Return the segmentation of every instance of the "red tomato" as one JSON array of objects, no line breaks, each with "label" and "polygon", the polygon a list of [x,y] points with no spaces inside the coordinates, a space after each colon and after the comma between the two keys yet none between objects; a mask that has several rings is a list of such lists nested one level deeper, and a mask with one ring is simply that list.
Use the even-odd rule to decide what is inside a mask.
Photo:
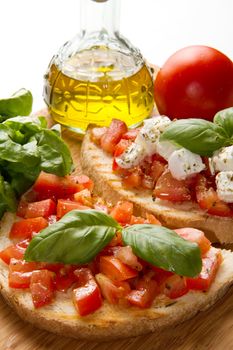
[{"label": "red tomato", "polygon": [[76,209],[81,210],[86,210],[91,208],[83,205],[75,201],[74,201],[59,199],[57,203],[57,217],[60,218],[66,214],[67,213],[71,211]]},{"label": "red tomato", "polygon": [[136,270],[140,271],[142,270],[142,266],[139,261],[137,257],[133,252],[131,247],[129,246],[125,246],[119,248],[114,255],[117,258],[122,262],[127,265]]},{"label": "red tomato", "polygon": [[125,264],[120,260],[117,258],[113,256],[100,256],[99,268],[100,272],[104,274],[114,281],[122,281],[136,277],[138,275],[138,271],[130,267]]},{"label": "red tomato", "polygon": [[185,181],[181,180],[178,180],[172,177],[171,173],[169,171],[165,171],[159,178],[157,181],[155,188],[153,192],[153,196],[161,199],[170,201],[175,202],[189,201],[191,200],[191,196],[190,191]]},{"label": "red tomato", "polygon": [[26,208],[25,218],[29,218],[44,217],[46,218],[50,216],[51,215],[55,214],[56,210],[56,206],[55,202],[51,199],[47,199],[45,200],[39,201],[37,202],[29,203],[27,209]]},{"label": "red tomato", "polygon": [[175,274],[172,273],[172,272],[164,270],[158,267],[151,265],[152,270],[155,272],[155,276],[154,277],[157,283],[160,285],[169,277]]},{"label": "red tomato", "polygon": [[207,180],[203,175],[199,174],[198,173],[197,180],[196,191],[196,195],[197,201],[200,207],[200,208],[205,210],[210,214],[219,216],[224,217],[228,217],[233,215],[233,213],[228,204],[219,199],[216,192],[212,187],[208,188],[207,185]]},{"label": "red tomato", "polygon": [[127,131],[128,130],[126,125],[124,122],[117,119],[112,119],[112,121],[109,127],[106,132],[101,138],[100,144],[102,149],[108,153],[114,154],[115,147],[120,140],[123,134],[125,134]]},{"label": "red tomato", "polygon": [[117,304],[119,300],[120,299],[126,296],[131,290],[129,284],[125,281],[120,282],[121,284],[122,285],[118,285],[108,277],[101,273],[97,274],[95,277],[99,286],[100,286],[101,292],[104,297],[109,303],[113,304]]},{"label": "red tomato", "polygon": [[94,185],[93,181],[87,176],[85,175],[70,175],[69,178],[73,180],[72,181],[76,182],[76,191],[80,191],[86,189],[90,190],[91,192],[93,189]]},{"label": "red tomato", "polygon": [[11,239],[22,239],[31,238],[33,233],[37,233],[48,226],[48,222],[45,218],[41,217],[37,217],[35,218],[23,219],[23,220],[15,222],[12,227],[9,235]]},{"label": "red tomato", "polygon": [[180,236],[185,239],[198,244],[200,248],[202,255],[203,255],[207,252],[208,252],[211,246],[211,242],[206,238],[203,232],[197,229],[191,228],[181,228],[179,229],[175,229],[174,231]]},{"label": "red tomato", "polygon": [[186,278],[181,276],[175,275],[171,275],[173,276],[168,277],[162,285],[161,288],[161,292],[171,299],[175,299],[187,293],[189,289],[188,288]]},{"label": "red tomato", "polygon": [[76,280],[74,273],[75,268],[71,266],[65,266],[61,268],[60,268],[56,275],[54,283],[56,290],[63,292],[66,292],[72,285]]},{"label": "red tomato", "polygon": [[85,189],[81,190],[81,191],[74,194],[74,199],[75,201],[87,206],[91,207],[93,203],[93,200],[90,190],[86,189]]},{"label": "red tomato", "polygon": [[129,129],[126,133],[122,135],[122,139],[124,139],[134,141],[136,138],[140,130],[141,129]]},{"label": "red tomato", "polygon": [[53,174],[49,174],[42,171],[33,186],[33,190],[37,193],[37,200],[40,200],[53,198],[57,199],[62,198],[66,198],[78,191],[77,188],[77,184],[68,176],[64,177],[60,177],[58,176]]},{"label": "red tomato", "polygon": [[155,97],[155,101],[160,114],[164,114],[174,118],[187,118],[192,117],[212,120],[216,112],[233,105],[233,63],[227,56],[213,48],[205,46],[191,46],[182,49],[173,54],[165,63],[157,75],[154,86]]},{"label": "red tomato", "polygon": [[34,262],[27,262],[23,260],[17,260],[13,258],[10,260],[9,269],[9,275],[8,279],[9,283],[9,287],[14,288],[29,288],[31,276],[33,271],[37,268],[37,264]]},{"label": "red tomato", "polygon": [[117,145],[116,146],[114,150],[114,157],[117,157],[121,155],[128,147],[131,143],[129,140],[125,139],[121,139]]},{"label": "red tomato", "polygon": [[54,279],[55,275],[54,272],[52,272],[48,270],[40,270],[38,271],[33,271],[31,276],[30,285],[30,289],[32,296],[32,300],[35,307],[36,308],[38,308],[48,304],[51,303],[52,300],[54,296]]},{"label": "red tomato", "polygon": [[123,186],[127,188],[139,188],[142,184],[142,177],[141,173],[139,169],[135,169],[133,172],[128,174],[123,177],[122,182]]},{"label": "red tomato", "polygon": [[11,245],[0,251],[0,258],[7,264],[9,264],[11,259],[12,258],[19,259],[23,259],[24,254],[27,247],[29,243],[29,240],[25,240],[23,241],[18,243],[14,245]]},{"label": "red tomato", "polygon": [[91,139],[94,143],[99,144],[100,144],[101,137],[106,133],[107,129],[107,127],[96,127],[91,130]]},{"label": "red tomato", "polygon": [[151,166],[151,168],[150,175],[154,182],[155,183],[156,183],[160,176],[164,173],[165,169],[165,165],[164,162],[162,162],[158,160],[154,160]]},{"label": "red tomato", "polygon": [[102,304],[102,300],[100,290],[89,268],[81,268],[74,271],[78,279],[79,287],[73,290],[73,298],[74,304],[80,316],[85,316],[95,311],[100,308]]},{"label": "red tomato", "polygon": [[159,294],[159,290],[157,282],[153,279],[149,277],[149,278],[145,275],[144,277],[140,279],[138,283],[137,282],[136,290],[132,290],[126,297],[130,304],[137,306],[141,308],[146,308],[150,307],[156,296],[157,295]]},{"label": "red tomato", "polygon": [[198,277],[192,278],[187,278],[187,285],[189,289],[206,291],[208,290],[216,275],[218,269],[222,261],[222,257],[221,252],[220,250],[213,247],[210,248],[210,249],[202,260],[202,270]]},{"label": "red tomato", "polygon": [[130,222],[132,214],[133,214],[133,204],[130,202],[118,202],[116,206],[111,210],[110,214],[114,219],[120,223],[121,223],[125,224]]}]

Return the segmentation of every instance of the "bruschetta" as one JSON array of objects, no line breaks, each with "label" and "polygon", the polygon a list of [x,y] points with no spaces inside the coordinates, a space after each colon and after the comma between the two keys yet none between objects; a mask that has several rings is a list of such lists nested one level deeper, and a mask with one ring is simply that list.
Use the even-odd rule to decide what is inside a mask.
[{"label": "bruschetta", "polygon": [[[128,130],[123,122],[114,120],[109,128],[99,128],[95,125],[90,125],[84,138],[81,150],[81,163],[84,172],[92,178],[96,185],[95,189],[97,193],[114,204],[121,200],[130,200],[134,205],[136,214],[143,216],[145,212],[153,213],[164,225],[173,228],[189,226],[203,230],[212,242],[233,243],[233,221],[231,172],[233,175],[233,156],[231,152],[233,146],[221,147],[224,137],[218,140],[214,133],[220,126],[210,122],[193,119],[175,121],[171,122],[168,117],[158,116],[146,121],[144,127]],[[183,129],[190,130],[191,128],[189,124],[193,122],[192,126],[195,130],[196,121],[201,131],[198,135],[208,134],[211,127],[214,129],[213,140],[209,139],[204,144],[205,149],[202,154],[201,143],[196,134],[195,143],[189,133],[186,140],[180,140],[184,134]],[[165,133],[171,138],[160,143],[159,140],[165,129],[170,130],[171,124],[178,128],[173,133],[176,137],[180,137],[179,142],[185,142],[185,147],[173,141],[171,131]],[[233,120],[232,108],[226,113]],[[195,146],[199,154],[192,152]],[[179,125],[183,125],[179,134]],[[219,133],[223,133],[222,128]]]},{"label": "bruschetta", "polygon": [[[55,175],[41,173],[31,191],[22,197],[16,214],[6,213],[1,222],[0,239],[0,279],[1,293],[10,306],[14,308],[21,318],[43,329],[73,338],[103,341],[141,335],[150,332],[157,332],[164,328],[173,326],[190,318],[199,312],[204,311],[224,295],[233,282],[233,252],[212,248],[210,242],[201,231],[190,228],[171,230],[162,227],[160,223],[153,215],[149,214],[144,218],[133,215],[133,205],[129,202],[120,202],[114,207],[92,194],[93,182],[86,176],[60,178]],[[137,244],[132,237],[139,239],[142,233],[144,244]],[[148,230],[151,239],[147,241],[145,234]],[[152,247],[152,240],[157,238],[157,244]],[[100,237],[97,246],[92,242]]]}]

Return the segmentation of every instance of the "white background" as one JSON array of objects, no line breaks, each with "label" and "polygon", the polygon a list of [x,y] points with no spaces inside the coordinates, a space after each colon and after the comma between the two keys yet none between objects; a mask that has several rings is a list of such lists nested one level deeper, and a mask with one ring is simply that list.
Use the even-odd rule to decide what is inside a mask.
[{"label": "white background", "polygon": [[[32,91],[34,98],[34,111],[44,107],[42,95],[43,81],[43,75],[52,56],[62,44],[73,37],[79,31],[79,0],[0,0],[0,97],[6,97],[20,88],[24,87]],[[121,15],[121,31],[135,46],[139,47],[147,60],[155,64],[162,65],[173,52],[182,47],[194,44],[203,44],[217,48],[233,59],[233,0],[122,0]]]}]

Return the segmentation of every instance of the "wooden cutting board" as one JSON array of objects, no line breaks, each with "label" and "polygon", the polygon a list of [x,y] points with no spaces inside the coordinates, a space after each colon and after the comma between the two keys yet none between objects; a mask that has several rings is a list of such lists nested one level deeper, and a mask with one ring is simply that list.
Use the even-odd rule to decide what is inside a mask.
[{"label": "wooden cutting board", "polygon": [[[164,331],[159,334],[151,334],[140,337],[105,343],[98,343],[79,341],[50,333],[38,329],[20,319],[5,302],[0,296],[0,350],[37,350],[41,349],[56,350],[109,350],[189,350],[233,350],[233,287],[226,296],[208,311],[199,313],[198,315],[185,323]],[[75,134],[67,130],[63,130],[63,137],[70,147],[74,161],[77,167],[77,172],[81,172],[79,161],[80,143]],[[39,113],[41,115],[47,113],[44,111]]]}]

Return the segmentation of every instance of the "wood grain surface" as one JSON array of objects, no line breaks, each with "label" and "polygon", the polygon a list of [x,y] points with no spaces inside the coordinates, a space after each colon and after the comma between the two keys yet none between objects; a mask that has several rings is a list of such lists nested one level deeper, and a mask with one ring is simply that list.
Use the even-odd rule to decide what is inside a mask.
[{"label": "wood grain surface", "polygon": [[[199,313],[198,315],[185,323],[164,331],[159,334],[151,334],[136,338],[104,343],[97,343],[81,341],[63,337],[37,329],[31,325],[21,320],[11,309],[0,296],[0,350],[42,350],[46,349],[51,350],[110,350],[168,350],[233,350],[233,287],[226,296],[208,311]],[[63,130],[63,135],[71,150],[77,169],[77,173],[81,171],[79,160],[80,143],[77,139],[76,135],[67,130]]]}]

